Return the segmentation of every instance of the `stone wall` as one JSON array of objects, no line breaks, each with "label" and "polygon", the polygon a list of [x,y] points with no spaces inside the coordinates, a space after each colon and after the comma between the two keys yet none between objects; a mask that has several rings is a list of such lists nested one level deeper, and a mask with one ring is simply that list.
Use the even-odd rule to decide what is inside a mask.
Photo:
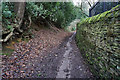
[{"label": "stone wall", "polygon": [[88,18],[77,24],[76,42],[82,54],[85,59],[89,64],[91,71],[96,77],[110,78],[111,77],[116,78],[120,78],[119,75],[120,77],[120,5],[117,5],[117,6],[108,11],[105,12],[101,14],[99,14],[95,16]]}]

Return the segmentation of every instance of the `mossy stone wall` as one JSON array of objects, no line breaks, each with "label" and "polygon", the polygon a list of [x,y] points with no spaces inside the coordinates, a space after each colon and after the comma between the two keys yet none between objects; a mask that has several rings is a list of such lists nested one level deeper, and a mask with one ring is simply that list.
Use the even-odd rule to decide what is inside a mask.
[{"label": "mossy stone wall", "polygon": [[85,59],[89,64],[91,70],[93,74],[97,77],[102,77],[106,78],[115,77],[119,78],[120,74],[120,5],[118,5],[112,9],[101,14],[99,14],[95,16],[88,18],[81,22],[77,24],[76,42],[82,54],[85,58]]}]

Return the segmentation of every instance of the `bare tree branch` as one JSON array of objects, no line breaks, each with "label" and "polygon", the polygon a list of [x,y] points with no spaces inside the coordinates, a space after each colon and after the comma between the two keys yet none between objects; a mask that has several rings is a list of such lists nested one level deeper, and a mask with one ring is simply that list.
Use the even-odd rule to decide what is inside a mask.
[{"label": "bare tree branch", "polygon": [[86,15],[88,17],[90,16],[86,14],[80,6],[80,8],[82,13]]},{"label": "bare tree branch", "polygon": [[92,7],[89,1],[87,1],[90,7]]}]

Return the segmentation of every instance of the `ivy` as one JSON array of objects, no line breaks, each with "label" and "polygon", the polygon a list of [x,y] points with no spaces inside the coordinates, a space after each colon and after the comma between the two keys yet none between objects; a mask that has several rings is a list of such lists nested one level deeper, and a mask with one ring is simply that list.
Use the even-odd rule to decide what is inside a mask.
[{"label": "ivy", "polygon": [[9,30],[13,29],[12,28],[10,25],[10,23],[11,25],[15,17],[14,8],[14,4],[9,2],[3,2],[2,5],[2,23],[3,23],[2,27],[7,29]]},{"label": "ivy", "polygon": [[6,18],[11,18],[12,14],[11,11],[3,11],[3,16]]}]

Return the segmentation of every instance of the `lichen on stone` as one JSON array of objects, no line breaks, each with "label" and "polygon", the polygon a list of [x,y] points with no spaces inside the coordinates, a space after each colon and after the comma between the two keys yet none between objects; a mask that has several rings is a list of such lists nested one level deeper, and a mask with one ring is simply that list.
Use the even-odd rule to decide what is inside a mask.
[{"label": "lichen on stone", "polygon": [[80,26],[81,25],[85,23],[86,24],[93,23],[97,21],[104,20],[106,18],[116,17],[120,16],[120,5],[117,5],[117,6],[108,11],[102,13],[95,16],[90,17],[80,22]]},{"label": "lichen on stone", "polygon": [[119,59],[120,55],[119,52],[120,52],[119,48],[120,44],[119,45],[120,31],[120,5],[117,5],[117,6],[108,11],[105,12],[101,14],[95,15],[97,16],[90,17],[84,20],[77,25],[76,41],[79,48],[83,56],[88,63],[89,65],[90,63],[91,72],[95,75],[99,77],[110,78],[118,78],[120,74],[119,63]]}]

